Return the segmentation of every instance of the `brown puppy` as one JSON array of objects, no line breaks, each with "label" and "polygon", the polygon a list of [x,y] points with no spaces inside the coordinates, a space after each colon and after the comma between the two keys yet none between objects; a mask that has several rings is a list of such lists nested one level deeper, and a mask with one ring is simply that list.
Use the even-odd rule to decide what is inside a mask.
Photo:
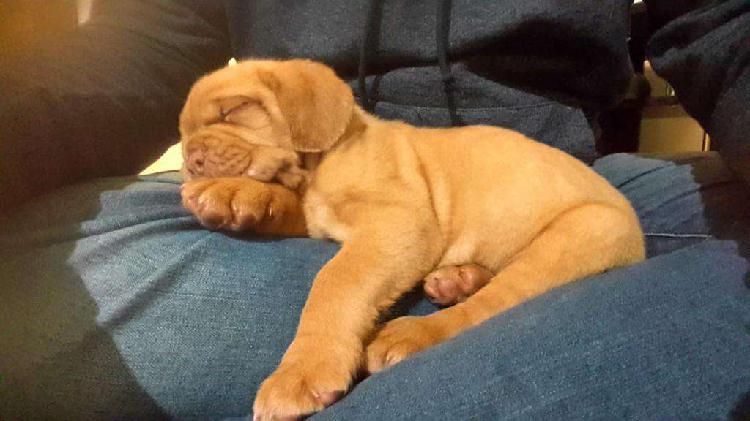
[{"label": "brown puppy", "polygon": [[[342,243],[341,251],[321,269],[314,282],[295,337],[276,371],[260,386],[253,408],[257,419],[294,417],[319,411],[346,391],[358,369],[363,365],[371,372],[380,370],[551,289],[585,276],[643,260],[644,244],[638,220],[628,201],[601,177],[569,155],[508,130],[482,126],[447,129],[418,128],[400,122],[379,120],[356,106],[350,88],[327,67],[311,61],[247,61],[206,76],[194,85],[180,118],[186,177],[182,201],[207,227],[332,238]],[[377,315],[437,267],[477,264],[494,274],[487,285],[475,292],[476,285],[451,297],[458,304],[424,317],[402,317],[391,321],[375,333]]]}]

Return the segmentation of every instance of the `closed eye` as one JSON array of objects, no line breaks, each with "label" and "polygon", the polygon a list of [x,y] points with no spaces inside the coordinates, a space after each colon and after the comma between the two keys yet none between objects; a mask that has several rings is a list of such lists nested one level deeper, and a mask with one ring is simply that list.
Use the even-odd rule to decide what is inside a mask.
[{"label": "closed eye", "polygon": [[221,121],[239,125],[252,129],[260,129],[271,125],[270,117],[263,107],[257,103],[248,101],[240,104],[227,110],[221,109]]},{"label": "closed eye", "polygon": [[[233,108],[231,109],[221,109],[220,112],[220,120],[222,121],[226,121],[231,112],[235,109]],[[239,105],[242,106],[246,104],[244,104]]]}]

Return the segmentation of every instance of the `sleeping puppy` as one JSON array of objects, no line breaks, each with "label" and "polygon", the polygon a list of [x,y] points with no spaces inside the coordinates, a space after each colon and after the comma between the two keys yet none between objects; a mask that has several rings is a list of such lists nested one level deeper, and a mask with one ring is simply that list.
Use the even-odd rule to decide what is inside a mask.
[{"label": "sleeping puppy", "polygon": [[[644,242],[637,217],[627,199],[583,163],[558,150],[502,128],[479,126],[446,129],[413,127],[402,122],[380,120],[355,105],[351,89],[325,65],[306,60],[246,61],[203,77],[193,86],[179,120],[187,181],[183,187],[183,202],[206,227],[271,234],[335,239],[342,244],[340,252],[317,273],[294,339],[275,372],[260,386],[254,405],[255,419],[292,418],[319,411],[345,393],[360,366],[374,373],[560,285],[616,267],[632,264],[644,259]],[[427,277],[425,287],[438,302],[457,304],[424,317],[398,317],[376,330],[377,317],[399,297]],[[460,274],[431,276],[436,268],[478,270],[467,288],[440,288],[440,278],[462,279]]]}]

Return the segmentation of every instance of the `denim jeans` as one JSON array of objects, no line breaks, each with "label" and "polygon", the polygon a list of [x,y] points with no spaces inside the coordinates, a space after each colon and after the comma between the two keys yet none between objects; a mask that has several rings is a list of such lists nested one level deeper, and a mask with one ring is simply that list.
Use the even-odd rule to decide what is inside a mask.
[{"label": "denim jeans", "polygon": [[[0,220],[0,419],[119,419],[142,418],[216,419],[248,416],[257,385],[275,368],[293,335],[314,274],[339,249],[335,243],[308,239],[267,239],[203,230],[180,205],[179,180],[173,173],[159,176],[103,179],[65,188],[40,198]],[[477,327],[359,383],[343,400],[317,415],[313,419],[493,419],[743,419],[750,416],[750,190],[732,176],[716,155],[701,155],[675,160],[654,159],[621,154],[602,158],[593,166],[633,201],[647,236],[649,259],[643,263],[571,283],[491,319]],[[423,315],[436,309],[416,293],[402,301],[400,311]]]}]

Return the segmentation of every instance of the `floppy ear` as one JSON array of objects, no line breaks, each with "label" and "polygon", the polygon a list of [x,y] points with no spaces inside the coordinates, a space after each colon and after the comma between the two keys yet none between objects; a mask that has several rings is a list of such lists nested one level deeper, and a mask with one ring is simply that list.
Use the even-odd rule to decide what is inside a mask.
[{"label": "floppy ear", "polygon": [[336,75],[332,69],[322,64],[306,60],[290,60],[275,63],[271,66],[258,70],[258,77],[275,95],[281,113],[289,126],[292,144],[295,150],[301,152],[320,152],[330,150],[344,133],[351,119],[354,108],[354,101],[352,92],[348,85]]}]

